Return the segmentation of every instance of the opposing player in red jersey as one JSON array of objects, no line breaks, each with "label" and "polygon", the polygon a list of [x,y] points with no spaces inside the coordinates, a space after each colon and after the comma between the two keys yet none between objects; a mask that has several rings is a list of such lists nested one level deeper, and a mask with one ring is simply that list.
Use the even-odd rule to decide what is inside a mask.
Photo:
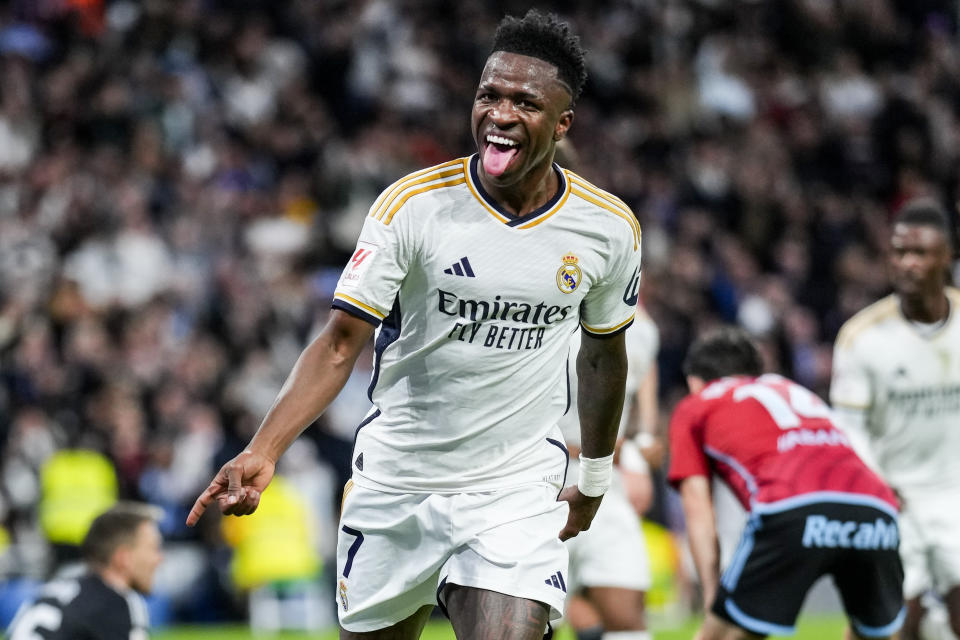
[{"label": "opposing player in red jersey", "polygon": [[[790,634],[808,589],[821,575],[831,575],[839,591],[855,638],[890,638],[899,630],[904,616],[896,498],[891,490],[855,455],[844,434],[833,425],[827,405],[804,387],[778,375],[762,375],[762,358],[748,337],[740,329],[724,328],[701,337],[691,347],[683,366],[691,394],[678,404],[670,424],[671,460],[668,479],[681,493],[691,549],[709,610],[698,640],[728,640]],[[715,522],[710,492],[710,474],[717,474],[733,491],[749,512],[749,519],[730,564],[720,576]]]}]

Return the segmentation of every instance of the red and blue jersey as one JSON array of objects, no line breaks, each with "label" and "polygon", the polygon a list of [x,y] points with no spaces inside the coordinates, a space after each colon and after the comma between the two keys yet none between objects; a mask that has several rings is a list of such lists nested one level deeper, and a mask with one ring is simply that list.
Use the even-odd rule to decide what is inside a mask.
[{"label": "red and blue jersey", "polygon": [[740,376],[714,380],[697,394],[692,394],[679,403],[671,419],[670,430],[671,461],[667,478],[675,487],[690,476],[716,474],[729,485],[744,507],[752,512],[779,510],[814,501],[859,501],[898,507],[893,491],[856,456],[843,432],[834,425],[829,407],[812,392],[781,376],[768,374],[756,378]]}]

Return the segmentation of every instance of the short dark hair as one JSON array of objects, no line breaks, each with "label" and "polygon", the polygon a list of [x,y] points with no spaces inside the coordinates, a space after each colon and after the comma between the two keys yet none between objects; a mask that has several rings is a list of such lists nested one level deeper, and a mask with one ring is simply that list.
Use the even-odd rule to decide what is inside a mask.
[{"label": "short dark hair", "polygon": [[94,519],[81,545],[81,554],[84,560],[97,567],[106,566],[116,549],[121,546],[132,542],[139,527],[145,522],[156,522],[160,515],[157,508],[147,504],[131,502],[120,502]]},{"label": "short dark hair", "polygon": [[727,376],[736,375],[759,376],[763,371],[763,359],[758,349],[744,330],[735,327],[726,326],[706,332],[695,340],[689,349],[683,364],[684,375],[698,377],[707,382]]},{"label": "short dark hair", "polygon": [[940,231],[950,240],[949,219],[945,209],[939,202],[931,198],[917,198],[906,203],[894,219],[894,225],[901,224],[915,226],[930,226]]},{"label": "short dark hair", "polygon": [[587,77],[585,55],[580,43],[579,37],[573,34],[568,24],[559,19],[554,13],[546,14],[531,8],[522,19],[512,16],[505,16],[496,29],[490,54],[501,51],[534,57],[556,66],[559,79],[567,85],[571,93],[571,104],[579,98]]}]

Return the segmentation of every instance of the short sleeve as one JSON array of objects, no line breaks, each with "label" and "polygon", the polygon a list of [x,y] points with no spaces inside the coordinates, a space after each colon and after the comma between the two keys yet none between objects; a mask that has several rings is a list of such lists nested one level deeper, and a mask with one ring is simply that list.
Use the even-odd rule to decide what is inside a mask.
[{"label": "short sleeve", "polygon": [[403,216],[395,216],[387,224],[370,217],[366,219],[354,252],[343,271],[337,285],[332,306],[345,311],[378,326],[391,310],[409,265],[409,244],[404,238]]},{"label": "short sleeve", "polygon": [[841,340],[837,341],[834,351],[832,376],[830,390],[830,402],[836,408],[862,410],[868,410],[872,403],[873,387],[872,380],[868,369],[858,353],[856,342]]},{"label": "short sleeve", "polygon": [[641,252],[639,244],[634,244],[632,235],[613,245],[618,252],[610,257],[608,272],[587,293],[581,305],[581,326],[585,332],[595,337],[613,336],[629,327],[634,318],[639,297],[639,289],[641,274]]},{"label": "short sleeve", "polygon": [[699,403],[697,396],[689,396],[678,404],[672,416],[669,428],[670,462],[667,479],[675,487],[688,477],[697,475],[710,476],[711,472],[708,460],[703,450],[702,434],[699,413],[696,409]]}]

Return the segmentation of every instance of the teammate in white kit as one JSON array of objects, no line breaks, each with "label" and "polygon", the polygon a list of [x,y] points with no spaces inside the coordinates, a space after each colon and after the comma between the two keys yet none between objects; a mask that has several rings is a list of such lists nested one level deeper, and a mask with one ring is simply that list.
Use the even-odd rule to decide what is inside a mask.
[{"label": "teammate in white kit", "polygon": [[927,199],[909,203],[895,221],[891,241],[891,264],[895,293],[866,308],[846,323],[839,333],[835,347],[833,380],[830,395],[840,420],[862,458],[881,473],[902,500],[900,548],[904,566],[904,594],[908,604],[903,638],[917,638],[923,610],[920,597],[931,588],[944,597],[954,634],[960,635],[960,461],[960,290],[947,286],[951,257],[951,242],[946,214],[939,205]]},{"label": "teammate in white kit", "polygon": [[[658,328],[646,313],[639,311],[634,323],[625,335],[628,362],[627,377],[627,394],[619,431],[622,441],[617,472],[610,490],[605,497],[589,530],[567,541],[570,557],[569,594],[583,597],[593,611],[593,616],[576,616],[573,604],[567,617],[577,632],[578,640],[651,640],[644,615],[645,593],[651,582],[649,561],[638,514],[628,497],[629,487],[643,496],[639,500],[648,504],[653,490],[648,466],[633,435],[653,435],[650,429],[656,425],[641,423],[640,429],[632,428],[631,417],[640,413],[636,401],[643,384],[653,376],[659,342]],[[572,411],[559,422],[565,439],[572,452],[579,448],[579,422]],[[577,397],[579,385],[574,371],[570,371],[571,397]],[[573,464],[566,482],[577,484],[579,467]],[[578,331],[572,338],[570,353],[577,354],[581,341]],[[599,621],[596,625],[584,621],[595,616]]]},{"label": "teammate in white kit", "polygon": [[[369,389],[374,408],[357,430],[352,481],[345,489],[336,563],[341,638],[417,638],[436,602],[447,612],[458,637],[541,638],[549,620],[562,614],[568,555],[561,541],[588,527],[612,478],[612,459],[624,393],[626,366],[623,332],[633,321],[640,278],[640,229],[626,204],[553,163],[555,148],[573,122],[573,103],[585,82],[585,65],[578,39],[556,18],[532,10],[523,19],[505,18],[499,27],[475,97],[471,125],[479,153],[411,174],[388,188],[372,205],[353,256],[340,279],[329,324],[305,350],[247,449],[224,466],[198,500],[187,521],[192,524],[214,500],[224,514],[252,513],[273,473],[275,460],[340,391],[360,350],[376,328],[375,368]],[[585,335],[578,360],[583,471],[579,485],[562,490],[568,455],[557,422],[568,405],[565,367],[569,337],[579,323]]]}]

